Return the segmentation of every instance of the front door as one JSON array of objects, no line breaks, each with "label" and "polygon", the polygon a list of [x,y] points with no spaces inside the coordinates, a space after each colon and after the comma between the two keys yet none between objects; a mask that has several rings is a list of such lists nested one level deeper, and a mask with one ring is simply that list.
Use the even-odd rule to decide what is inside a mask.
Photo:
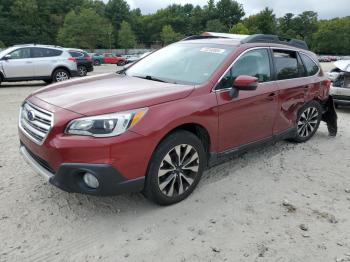
[{"label": "front door", "polygon": [[[241,55],[221,80],[216,87],[216,93],[218,102],[219,120],[219,137],[220,151],[223,152],[242,145],[261,140],[272,136],[274,121],[276,117],[278,102],[278,88],[272,80],[271,67],[271,61],[268,48],[259,48],[250,50]],[[235,79],[238,75],[247,75],[257,77],[259,81],[258,89],[251,91],[239,91],[237,98],[230,98],[229,93]]]},{"label": "front door", "polygon": [[3,60],[2,64],[6,79],[7,78],[19,78],[34,77],[34,67],[33,60],[30,53],[31,52],[30,48],[20,48],[8,54],[12,57],[6,60]]}]

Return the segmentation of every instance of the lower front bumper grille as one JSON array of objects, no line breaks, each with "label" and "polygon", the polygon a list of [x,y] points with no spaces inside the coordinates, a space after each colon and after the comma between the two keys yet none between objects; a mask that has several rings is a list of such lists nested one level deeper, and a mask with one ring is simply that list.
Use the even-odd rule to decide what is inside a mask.
[{"label": "lower front bumper grille", "polygon": [[34,170],[42,176],[48,181],[53,177],[55,173],[53,169],[49,166],[47,162],[43,160],[39,157],[34,154],[29,150],[22,144],[20,147],[20,152],[28,164],[31,165]]}]

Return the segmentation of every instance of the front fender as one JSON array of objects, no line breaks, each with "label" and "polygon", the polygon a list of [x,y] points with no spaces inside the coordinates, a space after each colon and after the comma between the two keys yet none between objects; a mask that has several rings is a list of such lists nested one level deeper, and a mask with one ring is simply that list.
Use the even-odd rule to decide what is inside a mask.
[{"label": "front fender", "polygon": [[322,116],[322,121],[326,122],[328,130],[330,136],[336,136],[338,128],[337,125],[337,114],[335,110],[335,106],[334,103],[333,98],[330,94],[327,100],[323,102],[323,108],[324,110]]}]

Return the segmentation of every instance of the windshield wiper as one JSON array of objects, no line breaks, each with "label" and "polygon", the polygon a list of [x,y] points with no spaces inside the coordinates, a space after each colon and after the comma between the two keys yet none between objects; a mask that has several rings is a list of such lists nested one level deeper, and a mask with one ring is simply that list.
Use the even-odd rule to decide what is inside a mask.
[{"label": "windshield wiper", "polygon": [[162,82],[166,83],[167,82],[163,80],[158,78],[153,77],[149,75],[145,76],[134,76],[142,79],[145,79],[155,81]]}]

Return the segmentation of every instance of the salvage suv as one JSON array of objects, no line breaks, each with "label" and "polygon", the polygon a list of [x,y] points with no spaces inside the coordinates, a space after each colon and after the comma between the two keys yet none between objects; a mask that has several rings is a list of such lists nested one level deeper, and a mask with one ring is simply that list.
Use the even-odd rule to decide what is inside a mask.
[{"label": "salvage suv", "polygon": [[42,80],[47,83],[64,81],[69,79],[70,77],[78,75],[77,70],[77,64],[75,59],[67,51],[60,47],[54,46],[29,44],[27,45],[16,45],[0,52],[0,82],[16,82],[21,81]]},{"label": "salvage suv", "polygon": [[324,75],[314,54],[308,50],[306,43],[299,40],[284,41],[273,35],[257,35],[247,36],[206,34],[190,37],[155,52],[122,71],[106,75],[88,77],[55,84],[32,93],[22,104],[19,121],[20,151],[29,164],[52,184],[66,191],[96,195],[113,195],[128,191],[142,192],[150,199],[159,204],[166,205],[178,202],[189,196],[198,183],[204,170],[250,148],[282,139],[304,142],[313,137],[322,119],[327,122],[330,135],[336,136],[336,116],[332,99],[329,95],[330,82]]}]

